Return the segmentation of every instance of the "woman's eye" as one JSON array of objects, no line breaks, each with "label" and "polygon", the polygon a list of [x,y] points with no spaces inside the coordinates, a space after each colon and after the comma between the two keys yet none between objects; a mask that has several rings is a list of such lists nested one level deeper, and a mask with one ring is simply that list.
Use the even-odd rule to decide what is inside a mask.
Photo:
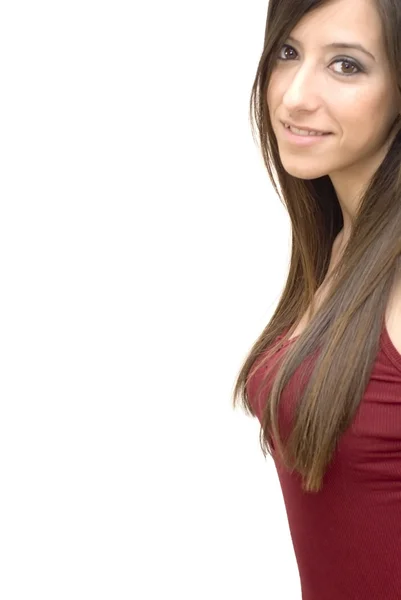
[{"label": "woman's eye", "polygon": [[280,55],[281,54],[283,49],[288,48],[293,51],[295,52],[294,48],[293,48],[290,46],[286,44],[284,44],[279,52],[279,55],[278,59],[281,60],[287,60],[287,58],[282,58]]},{"label": "woman's eye", "polygon": [[[331,64],[341,64],[345,65],[345,72],[337,70],[333,71],[337,74],[344,76],[350,76],[355,75],[363,71],[359,65],[350,59],[344,57],[335,60]],[[277,59],[285,62],[290,60],[295,57],[289,53],[296,53],[295,49],[287,44],[284,44],[280,50]]]},{"label": "woman's eye", "polygon": [[[340,75],[353,75],[358,73],[362,70],[356,64],[348,59],[343,58],[345,59],[339,59],[335,61],[331,64],[335,64],[337,63],[345,65],[348,72],[339,72]],[[349,72],[350,68],[355,70],[353,72]],[[337,70],[336,73],[338,72]]]}]

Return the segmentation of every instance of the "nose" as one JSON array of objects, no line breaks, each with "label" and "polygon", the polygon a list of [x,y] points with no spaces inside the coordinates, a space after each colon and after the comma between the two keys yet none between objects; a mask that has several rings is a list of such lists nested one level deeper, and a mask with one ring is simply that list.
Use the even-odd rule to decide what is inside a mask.
[{"label": "nose", "polygon": [[288,112],[289,113],[303,110],[312,111],[316,110],[321,104],[322,81],[318,76],[314,67],[305,64],[297,69],[292,70],[286,82],[286,89],[282,101]]}]

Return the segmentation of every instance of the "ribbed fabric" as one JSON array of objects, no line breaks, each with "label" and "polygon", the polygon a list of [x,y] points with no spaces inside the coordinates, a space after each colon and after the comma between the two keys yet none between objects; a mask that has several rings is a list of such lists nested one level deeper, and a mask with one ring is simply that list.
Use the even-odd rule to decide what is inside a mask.
[{"label": "ribbed fabric", "polygon": [[[369,383],[354,420],[339,442],[334,458],[325,475],[322,490],[317,493],[304,493],[301,488],[301,476],[288,472],[281,463],[277,454],[273,454],[280,482],[301,582],[302,600],[401,600],[401,356],[393,344],[384,325],[381,336],[380,347]],[[279,428],[284,440],[291,426],[294,407],[294,390],[299,390],[301,372],[313,358],[309,358],[299,367],[282,393],[279,415]],[[261,422],[261,404],[255,393],[263,373],[260,368],[248,384],[249,398]],[[295,338],[286,341],[271,359],[276,363]],[[269,382],[274,377],[278,364],[271,374]]]}]

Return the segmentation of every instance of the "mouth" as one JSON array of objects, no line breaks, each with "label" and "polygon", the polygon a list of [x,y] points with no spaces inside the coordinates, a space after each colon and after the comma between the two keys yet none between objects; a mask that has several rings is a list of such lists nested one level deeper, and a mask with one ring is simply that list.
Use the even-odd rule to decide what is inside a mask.
[{"label": "mouth", "polygon": [[318,130],[311,130],[310,128],[306,128],[304,129],[295,127],[290,125],[285,122],[281,122],[284,127],[287,131],[292,133],[294,135],[305,137],[309,136],[314,137],[331,135],[333,133],[329,132],[326,132]]},{"label": "mouth", "polygon": [[292,127],[290,127],[284,123],[282,123],[283,129],[283,135],[285,140],[294,147],[302,148],[315,147],[323,144],[325,140],[328,140],[329,136],[334,134],[330,132],[324,133],[319,133],[312,132],[300,131],[295,128],[295,132]]}]

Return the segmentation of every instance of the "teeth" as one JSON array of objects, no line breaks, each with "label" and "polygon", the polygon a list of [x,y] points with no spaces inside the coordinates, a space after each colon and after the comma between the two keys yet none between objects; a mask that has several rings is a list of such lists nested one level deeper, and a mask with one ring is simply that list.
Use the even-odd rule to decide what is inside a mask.
[{"label": "teeth", "polygon": [[288,128],[294,133],[298,135],[305,136],[320,136],[325,134],[317,132],[316,131],[312,131],[310,132],[306,130],[298,129],[298,128],[286,125],[286,128]]}]

